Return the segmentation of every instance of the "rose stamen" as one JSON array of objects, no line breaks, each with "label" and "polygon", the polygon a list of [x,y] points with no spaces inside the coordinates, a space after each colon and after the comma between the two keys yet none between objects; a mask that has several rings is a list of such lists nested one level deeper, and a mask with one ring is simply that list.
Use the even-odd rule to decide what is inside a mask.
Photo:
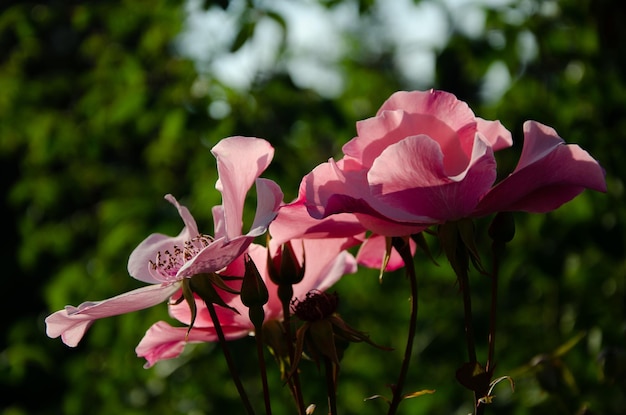
[{"label": "rose stamen", "polygon": [[189,240],[185,241],[182,247],[174,244],[173,251],[167,250],[162,252],[158,251],[156,257],[156,261],[149,260],[149,267],[151,275],[157,279],[166,282],[171,282],[176,281],[178,272],[186,263],[194,258],[200,252],[210,244],[214,240],[211,236],[201,234]]}]

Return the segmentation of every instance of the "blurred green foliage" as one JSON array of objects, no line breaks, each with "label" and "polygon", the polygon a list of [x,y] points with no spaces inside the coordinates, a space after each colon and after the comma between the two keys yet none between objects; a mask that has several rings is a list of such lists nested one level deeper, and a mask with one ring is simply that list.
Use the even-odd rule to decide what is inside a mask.
[{"label": "blurred green foliage", "polygon": [[[66,305],[110,297],[142,285],[126,275],[127,254],[151,232],[177,233],[182,225],[175,211],[161,197],[171,192],[190,208],[202,229],[211,230],[210,207],[219,203],[214,162],[209,150],[219,139],[231,135],[249,135],[267,138],[276,148],[275,161],[265,175],[280,182],[288,200],[295,197],[300,178],[319,163],[340,152],[341,145],[355,135],[354,122],[373,115],[377,107],[395,90],[413,88],[390,63],[391,50],[359,55],[359,38],[350,39],[354,51],[339,62],[348,82],[337,98],[323,98],[313,90],[299,89],[284,72],[278,70],[256,80],[248,91],[233,90],[205,73],[199,74],[191,61],[177,53],[174,41],[182,29],[184,10],[179,1],[104,2],[3,2],[0,17],[0,177],[4,306],[0,351],[3,414],[190,414],[242,412],[219,351],[211,344],[189,346],[183,356],[145,371],[132,350],[153,321],[168,318],[165,306],[97,322],[75,350],[45,336],[44,316]],[[472,37],[454,30],[446,47],[438,52],[434,87],[455,93],[485,119],[499,119],[515,134],[516,146],[498,156],[501,172],[511,172],[520,149],[522,121],[532,118],[553,126],[569,142],[578,143],[596,157],[606,169],[609,192],[605,195],[588,192],[555,212],[545,215],[516,214],[517,232],[502,267],[496,376],[512,375],[517,383],[513,394],[505,382],[495,388],[496,400],[487,413],[510,414],[621,414],[626,406],[625,276],[626,268],[624,182],[626,175],[626,7],[607,0],[522,1],[486,10],[485,33]],[[382,400],[362,401],[375,394],[389,394],[385,385],[395,381],[408,318],[407,285],[402,273],[391,273],[379,284],[376,270],[361,270],[337,283],[342,317],[353,326],[369,333],[375,342],[396,348],[388,353],[360,344],[350,346],[343,362],[338,397],[342,413],[376,414],[384,411]],[[402,404],[401,413],[469,414],[472,396],[454,381],[454,371],[465,360],[461,301],[453,274],[441,254],[438,267],[420,253],[415,257],[420,281],[420,312],[414,362],[408,384],[409,390],[436,389],[436,393],[409,400]],[[488,320],[488,279],[471,274],[480,355],[485,357]],[[481,97],[484,74],[493,62],[502,62],[511,74],[511,85],[500,99],[490,103]],[[260,398],[251,339],[232,342],[243,377],[254,398]],[[309,386],[306,399],[325,411],[323,377],[311,363],[302,375]],[[287,392],[273,374],[277,414],[293,413]],[[519,52],[521,39],[533,33],[537,54],[529,59]],[[231,113],[223,118],[210,116],[207,110],[214,101],[227,102]],[[234,51],[246,43],[255,27],[247,22],[231,46]],[[364,20],[374,12],[373,1],[356,2]],[[532,7],[526,19],[510,19],[515,7]],[[259,1],[246,4],[250,12],[263,11]],[[322,1],[326,8],[338,7],[343,1]],[[479,240],[488,264],[488,241]],[[227,2],[207,2],[206,7],[227,7]],[[489,222],[476,223],[483,235]],[[196,93],[199,85],[212,93]],[[285,28],[281,15],[272,15]]]}]

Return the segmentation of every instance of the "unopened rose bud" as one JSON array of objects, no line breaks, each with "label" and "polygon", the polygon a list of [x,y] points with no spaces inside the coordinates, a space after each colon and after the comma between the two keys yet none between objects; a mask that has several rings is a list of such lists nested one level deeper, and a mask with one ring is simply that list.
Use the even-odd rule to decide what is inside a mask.
[{"label": "unopened rose bud", "polygon": [[255,307],[261,307],[268,302],[269,297],[267,288],[256,266],[248,254],[244,256],[245,270],[241,288],[241,300],[244,305],[250,308]]},{"label": "unopened rose bud", "polygon": [[276,256],[273,259],[268,252],[268,271],[271,281],[278,285],[293,285],[299,283],[303,279],[305,271],[305,260],[301,265],[293,248],[291,241],[289,241],[278,249]]}]

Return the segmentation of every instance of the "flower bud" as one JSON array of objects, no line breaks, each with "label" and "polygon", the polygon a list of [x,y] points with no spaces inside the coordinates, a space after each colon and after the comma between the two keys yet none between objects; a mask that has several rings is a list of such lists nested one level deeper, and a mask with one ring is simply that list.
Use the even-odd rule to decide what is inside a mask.
[{"label": "flower bud", "polygon": [[303,301],[297,299],[292,302],[292,311],[304,323],[298,330],[296,334],[296,351],[292,371],[297,370],[301,355],[305,349],[308,356],[319,365],[320,358],[325,357],[338,366],[345,350],[351,342],[364,342],[384,350],[389,349],[377,345],[372,342],[367,334],[356,330],[347,325],[336,312],[338,304],[338,295],[334,293],[327,293],[314,290],[308,293]]},{"label": "flower bud", "polygon": [[248,254],[245,254],[244,259],[245,267],[245,271],[241,287],[241,300],[243,304],[249,308],[260,307],[267,303],[269,296],[267,288],[256,266]]},{"label": "flower bud", "polygon": [[276,255],[273,259],[268,250],[268,271],[271,281],[278,285],[293,285],[299,283],[303,279],[305,271],[305,265],[304,252],[303,255],[303,262],[301,266],[290,240],[279,248]]}]

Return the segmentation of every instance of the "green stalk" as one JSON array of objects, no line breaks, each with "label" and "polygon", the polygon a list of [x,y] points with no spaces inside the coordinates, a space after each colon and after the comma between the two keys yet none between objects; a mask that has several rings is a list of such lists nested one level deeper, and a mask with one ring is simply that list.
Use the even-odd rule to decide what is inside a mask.
[{"label": "green stalk", "polygon": [[[293,287],[290,285],[280,285],[278,289],[278,295],[283,307],[283,325],[285,332],[285,338],[287,342],[290,362],[290,366],[295,360],[295,351],[292,339],[291,314],[290,304],[293,293]],[[306,415],[306,410],[304,406],[304,400],[302,394],[298,371],[294,370],[292,375],[288,381],[293,398],[298,409],[298,415]]]},{"label": "green stalk", "polygon": [[394,246],[404,262],[407,276],[410,282],[411,304],[411,310],[407,341],[405,349],[404,357],[398,379],[393,389],[393,397],[387,414],[392,415],[396,413],[399,405],[403,397],[403,390],[409,368],[410,362],[416,330],[418,310],[418,292],[417,279],[409,244],[402,239],[394,237],[392,241]]},{"label": "green stalk", "polygon": [[500,247],[496,246],[497,242],[494,242],[492,247],[493,253],[493,260],[491,280],[492,280],[491,289],[491,304],[490,317],[489,340],[488,357],[486,365],[486,371],[488,372],[492,371],[494,366],[495,344],[496,327],[497,307],[497,297],[499,273],[499,254],[504,246]]},{"label": "green stalk", "polygon": [[324,359],[327,390],[329,410],[329,415],[337,415],[336,385],[334,373],[334,369],[332,360],[325,356]]},{"label": "green stalk", "polygon": [[254,415],[255,413],[236,370],[233,360],[228,348],[225,337],[214,306],[213,302],[205,302],[215,328],[222,351],[232,377],[242,402],[246,410],[249,415]]},{"label": "green stalk", "polygon": [[263,336],[261,327],[258,327],[255,331],[255,339],[257,351],[260,372],[261,374],[263,391],[266,413],[266,415],[272,415],[270,396],[267,375],[264,352],[263,341]]}]

